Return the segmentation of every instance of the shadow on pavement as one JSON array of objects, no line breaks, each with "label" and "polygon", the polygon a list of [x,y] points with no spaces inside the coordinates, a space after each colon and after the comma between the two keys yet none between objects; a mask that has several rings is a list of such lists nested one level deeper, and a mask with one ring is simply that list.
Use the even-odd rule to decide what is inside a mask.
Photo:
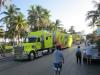
[{"label": "shadow on pavement", "polygon": [[95,66],[100,66],[100,60],[92,60],[91,64],[87,64],[86,59],[83,64]]}]

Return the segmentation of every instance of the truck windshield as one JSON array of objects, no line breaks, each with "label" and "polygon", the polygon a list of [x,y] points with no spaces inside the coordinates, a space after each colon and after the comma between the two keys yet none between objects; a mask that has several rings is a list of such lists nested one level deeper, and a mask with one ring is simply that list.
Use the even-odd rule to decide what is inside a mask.
[{"label": "truck windshield", "polygon": [[36,42],[37,38],[36,37],[32,37],[28,39],[28,41],[29,43]]}]

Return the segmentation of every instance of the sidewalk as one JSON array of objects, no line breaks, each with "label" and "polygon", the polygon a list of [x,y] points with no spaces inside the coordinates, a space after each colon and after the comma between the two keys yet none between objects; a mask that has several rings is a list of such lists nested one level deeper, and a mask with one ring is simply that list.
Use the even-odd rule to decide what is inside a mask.
[{"label": "sidewalk", "polygon": [[12,57],[13,56],[12,53],[5,53],[5,56],[2,56],[0,53],[0,60],[5,59],[9,57]]}]

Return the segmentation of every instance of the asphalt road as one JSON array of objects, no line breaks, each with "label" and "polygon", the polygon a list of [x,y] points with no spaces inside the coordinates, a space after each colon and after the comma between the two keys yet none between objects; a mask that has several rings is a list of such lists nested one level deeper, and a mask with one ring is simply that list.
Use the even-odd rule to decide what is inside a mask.
[{"label": "asphalt road", "polygon": [[[54,75],[53,64],[53,54],[49,54],[51,55],[47,55],[37,59],[33,61],[13,61],[13,58],[9,58],[5,60],[1,61],[0,62],[0,75]],[[90,64],[92,65],[83,64],[81,65],[76,63],[75,56],[75,50],[74,50],[76,46],[75,47],[68,49],[63,50],[64,57],[65,59],[65,63],[64,63],[61,75],[100,75],[100,64]]]}]

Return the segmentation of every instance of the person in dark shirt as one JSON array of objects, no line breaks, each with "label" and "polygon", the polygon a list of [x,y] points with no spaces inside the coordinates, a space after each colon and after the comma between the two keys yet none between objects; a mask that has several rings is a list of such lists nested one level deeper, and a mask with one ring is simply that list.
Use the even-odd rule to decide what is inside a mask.
[{"label": "person in dark shirt", "polygon": [[78,46],[76,50],[76,57],[77,63],[80,63],[81,65],[81,55],[82,57],[80,46]]}]

